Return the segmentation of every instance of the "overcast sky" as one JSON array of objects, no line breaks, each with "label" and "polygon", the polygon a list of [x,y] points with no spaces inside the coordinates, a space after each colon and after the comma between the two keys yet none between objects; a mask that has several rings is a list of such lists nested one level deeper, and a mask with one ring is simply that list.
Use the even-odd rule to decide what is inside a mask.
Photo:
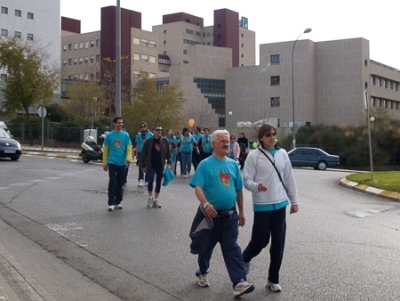
[{"label": "overcast sky", "polygon": [[[338,0],[334,1],[314,0],[290,0],[268,1],[250,0],[246,1],[204,0],[200,1],[178,0],[164,1],[156,0],[148,1],[120,0],[121,7],[142,13],[142,30],[152,31],[152,26],[162,24],[162,15],[183,12],[203,18],[205,26],[213,25],[213,14],[214,10],[226,8],[239,13],[239,18],[248,17],[248,29],[256,33],[257,66],[258,64],[258,52],[260,44],[276,42],[293,41],[308,27],[312,27],[312,32],[301,36],[300,39],[309,39],[315,42],[362,37],[370,41],[370,59],[380,62],[400,70],[400,39],[399,28],[400,20],[399,16],[400,0],[382,0],[378,1],[368,0],[361,1],[353,0]],[[81,20],[81,27],[82,33],[100,30],[100,8],[105,6],[116,5],[117,0],[61,0],[61,16]]]}]

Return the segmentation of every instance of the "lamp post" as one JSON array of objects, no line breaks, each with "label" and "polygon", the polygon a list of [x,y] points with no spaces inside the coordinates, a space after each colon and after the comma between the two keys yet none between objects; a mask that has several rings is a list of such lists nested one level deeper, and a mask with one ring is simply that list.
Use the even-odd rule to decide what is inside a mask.
[{"label": "lamp post", "polygon": [[232,134],[232,119],[231,121],[233,113],[234,112],[230,111],[228,112],[229,118],[229,124],[230,134]]},{"label": "lamp post", "polygon": [[295,112],[295,108],[294,89],[294,52],[295,46],[298,40],[302,34],[311,32],[312,29],[310,28],[306,28],[303,33],[300,34],[295,41],[293,45],[291,56],[292,78],[292,123],[293,141],[292,139],[293,148],[296,148],[296,127]]},{"label": "lamp post", "polygon": [[121,116],[121,13],[120,0],[117,0],[116,15],[116,92],[115,96],[116,100],[116,111],[115,116]]}]

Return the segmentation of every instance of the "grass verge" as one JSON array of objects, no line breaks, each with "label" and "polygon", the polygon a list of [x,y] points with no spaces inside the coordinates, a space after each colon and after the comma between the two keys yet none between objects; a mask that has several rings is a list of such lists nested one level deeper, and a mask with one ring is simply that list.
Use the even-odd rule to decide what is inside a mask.
[{"label": "grass verge", "polygon": [[363,173],[353,174],[346,177],[346,179],[355,182],[380,189],[387,190],[400,193],[400,171],[381,171],[379,172],[374,172],[373,175],[374,180],[372,180],[371,173]]}]

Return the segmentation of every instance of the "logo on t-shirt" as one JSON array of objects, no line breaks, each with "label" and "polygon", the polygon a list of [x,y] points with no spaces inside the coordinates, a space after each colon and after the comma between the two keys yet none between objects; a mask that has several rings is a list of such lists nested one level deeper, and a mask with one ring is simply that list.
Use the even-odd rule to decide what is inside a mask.
[{"label": "logo on t-shirt", "polygon": [[227,187],[231,186],[230,185],[230,175],[226,173],[223,173],[221,170],[220,175],[220,179],[224,186],[225,185]]},{"label": "logo on t-shirt", "polygon": [[121,141],[117,139],[115,141],[115,146],[118,148],[120,148],[121,144]]}]

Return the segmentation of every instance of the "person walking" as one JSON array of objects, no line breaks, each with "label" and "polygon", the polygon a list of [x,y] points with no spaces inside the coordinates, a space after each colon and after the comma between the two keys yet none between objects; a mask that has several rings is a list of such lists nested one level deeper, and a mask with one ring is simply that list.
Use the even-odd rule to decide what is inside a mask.
[{"label": "person walking", "polygon": [[180,151],[183,177],[186,178],[190,175],[192,158],[192,153],[194,145],[197,149],[197,144],[195,140],[191,134],[189,133],[189,129],[185,127],[182,131],[182,135],[179,140],[180,144]]},{"label": "person walking", "polygon": [[140,124],[140,131],[137,135],[135,140],[136,146],[133,152],[136,154],[138,167],[139,167],[138,186],[142,187],[148,182],[147,177],[147,175],[145,176],[140,165],[143,147],[146,140],[152,137],[154,135],[148,130],[147,123],[143,120]]},{"label": "person walking", "polygon": [[254,215],[251,239],[249,243],[243,252],[243,259],[247,274],[250,269],[250,262],[255,257],[266,247],[271,239],[270,254],[270,262],[266,287],[270,288],[273,292],[280,292],[282,289],[279,280],[279,273],[283,259],[286,229],[286,207],[291,204],[290,211],[290,215],[299,211],[297,189],[290,160],[286,151],[275,144],[277,130],[275,126],[271,124],[263,124],[259,129],[258,133],[259,147],[248,155],[244,169],[244,184],[245,188],[252,192],[253,207]]},{"label": "person walking", "polygon": [[247,155],[249,152],[249,142],[244,133],[243,132],[238,135],[240,136],[237,140],[238,143],[240,148],[240,153],[239,157],[240,169],[243,170],[244,168],[244,164],[247,157]]},{"label": "person walking", "polygon": [[[160,193],[162,180],[165,164],[167,164],[169,169],[171,166],[171,154],[169,142],[165,137],[162,137],[162,128],[160,125],[156,125],[153,129],[153,135],[151,138],[147,139],[144,145],[141,158],[141,163],[142,171],[147,174],[148,180],[148,197],[147,208],[162,208],[158,198]],[[153,188],[154,178],[156,181],[156,185],[154,190],[155,194],[153,200]]]},{"label": "person walking", "polygon": [[235,297],[254,291],[254,285],[247,282],[240,247],[237,243],[238,233],[238,226],[245,226],[245,218],[243,204],[243,183],[239,168],[235,161],[225,156],[229,147],[229,134],[227,130],[216,130],[212,135],[213,155],[201,161],[190,182],[190,186],[195,189],[195,194],[200,203],[201,209],[207,217],[213,220],[213,226],[209,233],[208,239],[203,242],[203,246],[198,255],[198,264],[199,268],[196,273],[198,285],[202,287],[209,287],[210,285],[208,274],[213,250],[217,243],[220,243],[224,260],[230,279],[233,284],[233,293]]},{"label": "person walking", "polygon": [[199,142],[200,157],[201,159],[200,161],[212,155],[211,137],[210,133],[210,129],[207,127],[206,126],[203,130],[204,134],[201,138]]},{"label": "person walking", "polygon": [[193,135],[192,135],[196,143],[193,145],[192,156],[192,162],[195,172],[197,168],[197,167],[201,160],[200,153],[200,149],[198,148],[199,142],[203,135],[201,132],[201,128],[199,127],[195,127]]},{"label": "person walking", "polygon": [[123,186],[126,181],[127,170],[132,154],[132,144],[128,133],[122,130],[123,124],[123,119],[120,117],[114,117],[113,122],[114,130],[108,133],[105,138],[103,145],[103,170],[109,173],[108,198],[108,211],[112,211],[115,209],[123,209],[121,204],[123,197]]},{"label": "person walking", "polygon": [[240,153],[240,149],[239,145],[235,140],[235,136],[233,135],[230,136],[229,153],[229,157],[237,162],[238,162],[239,157]]}]

